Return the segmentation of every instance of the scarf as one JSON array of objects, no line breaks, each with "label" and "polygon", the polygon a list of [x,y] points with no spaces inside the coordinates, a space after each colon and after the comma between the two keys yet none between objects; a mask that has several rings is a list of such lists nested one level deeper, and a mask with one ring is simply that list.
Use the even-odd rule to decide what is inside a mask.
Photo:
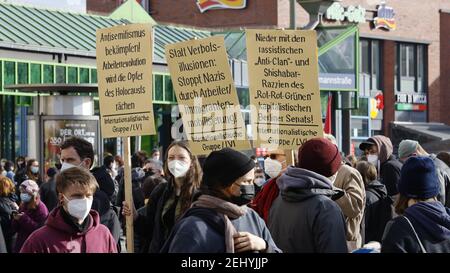
[{"label": "scarf", "polygon": [[237,231],[230,220],[230,219],[236,219],[242,216],[246,213],[246,206],[238,206],[234,204],[219,198],[209,195],[201,195],[192,205],[192,207],[196,207],[209,208],[214,210],[222,216],[224,220],[225,226],[225,244],[227,253],[234,253],[234,237],[237,233]]}]

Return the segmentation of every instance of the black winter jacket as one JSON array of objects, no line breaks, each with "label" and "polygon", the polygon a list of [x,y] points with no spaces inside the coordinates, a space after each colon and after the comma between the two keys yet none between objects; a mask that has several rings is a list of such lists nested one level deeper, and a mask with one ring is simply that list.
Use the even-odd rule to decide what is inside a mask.
[{"label": "black winter jacket", "polygon": [[403,165],[395,156],[391,155],[385,162],[381,164],[380,169],[380,182],[385,185],[389,196],[393,196],[397,194],[398,194],[398,185],[400,178],[400,172]]},{"label": "black winter jacket", "polygon": [[392,220],[393,216],[393,206],[391,198],[387,194],[386,186],[375,180],[366,185],[366,203],[364,219],[365,233],[365,243],[373,241],[381,242],[382,236],[386,225],[388,221]]}]

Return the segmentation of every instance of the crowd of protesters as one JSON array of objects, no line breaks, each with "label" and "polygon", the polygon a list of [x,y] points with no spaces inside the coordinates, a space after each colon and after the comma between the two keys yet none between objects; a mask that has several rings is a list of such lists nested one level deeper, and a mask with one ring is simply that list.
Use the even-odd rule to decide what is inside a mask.
[{"label": "crowd of protesters", "polygon": [[98,167],[94,165],[95,154],[92,144],[83,139],[75,137],[67,139],[60,146],[60,163],[40,174],[39,161],[19,156],[14,162],[2,160],[0,168],[0,253],[70,253],[109,253],[124,252],[123,244],[126,219],[132,219],[134,228],[134,252],[149,253],[235,253],[242,252],[277,253],[284,252],[303,253],[396,252],[416,253],[435,252],[450,252],[450,153],[429,154],[416,140],[403,140],[399,145],[396,156],[390,139],[384,136],[373,136],[360,144],[361,157],[343,155],[332,135],[306,141],[295,153],[293,160],[289,160],[282,150],[272,151],[264,158],[250,157],[241,152],[228,148],[212,152],[200,161],[185,142],[174,141],[162,156],[160,149],[154,149],[150,155],[140,150],[131,156],[132,203],[125,202],[124,161],[120,156],[105,155]]}]

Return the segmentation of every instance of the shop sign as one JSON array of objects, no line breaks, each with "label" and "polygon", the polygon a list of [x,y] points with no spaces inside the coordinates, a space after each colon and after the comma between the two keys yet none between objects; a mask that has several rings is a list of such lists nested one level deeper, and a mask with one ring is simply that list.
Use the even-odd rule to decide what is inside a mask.
[{"label": "shop sign", "polygon": [[396,25],[395,18],[394,19],[395,14],[393,8],[388,6],[383,2],[382,4],[378,6],[377,15],[378,16],[374,18],[374,21],[375,29],[382,28],[383,28],[387,30],[394,30],[396,29]]},{"label": "shop sign", "polygon": [[348,22],[359,23],[364,23],[365,21],[365,17],[366,9],[362,7],[359,4],[357,7],[350,5],[352,6],[345,7],[340,4],[341,3],[335,2],[327,9],[326,14],[326,19],[330,20],[345,21],[346,18]]},{"label": "shop sign", "polygon": [[197,0],[197,5],[201,13],[205,12],[205,11],[213,9],[242,9],[246,8],[247,0]]},{"label": "shop sign", "polygon": [[320,73],[319,76],[319,80],[320,88],[321,90],[334,89],[355,89],[356,86],[355,81],[355,75],[353,74],[335,73]]},{"label": "shop sign", "polygon": [[427,105],[421,104],[413,104],[399,103],[401,104],[396,104],[396,110],[399,111],[420,111],[422,112],[427,110]]},{"label": "shop sign", "polygon": [[413,104],[411,103],[420,104],[427,104],[427,97],[426,95],[416,94],[397,94],[396,97],[396,102],[399,103],[406,103]]}]

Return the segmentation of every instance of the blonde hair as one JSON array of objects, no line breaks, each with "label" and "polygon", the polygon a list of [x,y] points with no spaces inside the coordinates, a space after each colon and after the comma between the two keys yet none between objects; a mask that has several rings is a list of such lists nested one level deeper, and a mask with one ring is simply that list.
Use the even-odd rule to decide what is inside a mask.
[{"label": "blonde hair", "polygon": [[0,175],[0,196],[5,197],[9,196],[10,194],[15,192],[15,186],[13,182],[7,177]]}]

